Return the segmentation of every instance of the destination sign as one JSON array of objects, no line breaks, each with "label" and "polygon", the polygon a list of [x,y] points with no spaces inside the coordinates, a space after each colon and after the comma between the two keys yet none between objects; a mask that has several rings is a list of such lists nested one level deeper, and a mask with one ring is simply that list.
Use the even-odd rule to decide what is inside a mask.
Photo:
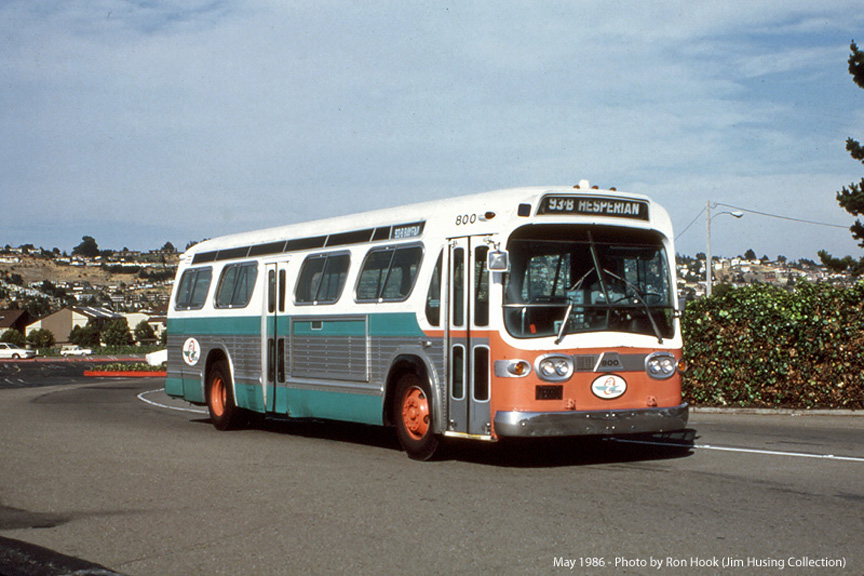
[{"label": "destination sign", "polygon": [[564,196],[549,195],[543,198],[538,210],[539,215],[569,214],[612,217],[645,220],[649,220],[648,204],[646,201],[604,197]]},{"label": "destination sign", "polygon": [[399,240],[421,236],[424,228],[425,222],[418,222],[409,224],[393,226],[390,237],[391,240]]}]

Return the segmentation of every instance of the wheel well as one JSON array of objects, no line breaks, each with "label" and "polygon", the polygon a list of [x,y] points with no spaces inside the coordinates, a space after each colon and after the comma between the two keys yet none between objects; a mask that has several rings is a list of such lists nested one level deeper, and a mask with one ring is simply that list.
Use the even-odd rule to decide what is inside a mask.
[{"label": "wheel well", "polygon": [[411,373],[428,380],[428,374],[424,362],[415,356],[401,356],[396,359],[391,367],[387,377],[385,390],[384,407],[384,425],[393,425],[395,422],[395,417],[393,403],[393,397],[395,393],[396,384],[401,376],[407,373]]},{"label": "wheel well", "polygon": [[211,370],[214,365],[219,362],[222,361],[228,362],[227,356],[223,350],[219,349],[215,349],[210,351],[207,357],[204,375],[204,382],[202,383],[204,390],[204,398],[206,402],[209,393],[207,384],[209,380]]}]

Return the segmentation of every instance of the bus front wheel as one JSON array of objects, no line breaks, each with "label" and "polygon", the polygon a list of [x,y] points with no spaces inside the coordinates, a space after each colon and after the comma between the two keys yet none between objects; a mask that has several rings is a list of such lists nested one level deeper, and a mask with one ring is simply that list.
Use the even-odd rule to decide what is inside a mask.
[{"label": "bus front wheel", "polygon": [[434,456],[439,447],[440,439],[438,435],[434,433],[432,399],[428,382],[413,373],[406,373],[399,378],[394,397],[394,417],[396,424],[397,434],[400,444],[410,458],[417,460],[429,460]]},{"label": "bus front wheel", "polygon": [[213,364],[208,377],[207,390],[207,401],[211,422],[219,430],[228,430],[238,427],[241,418],[241,414],[234,401],[230,376],[230,372],[227,365],[223,360]]}]

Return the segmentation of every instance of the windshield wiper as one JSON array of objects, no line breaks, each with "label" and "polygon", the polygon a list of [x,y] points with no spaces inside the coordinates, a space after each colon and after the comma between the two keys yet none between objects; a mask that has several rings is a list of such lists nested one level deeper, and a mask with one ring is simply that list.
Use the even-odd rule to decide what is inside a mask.
[{"label": "windshield wiper", "polygon": [[624,285],[632,290],[635,298],[643,305],[654,332],[660,344],[663,344],[663,337],[654,319],[650,308],[647,303],[641,295],[639,290],[632,284],[624,278],[613,273],[607,269],[603,269],[604,272],[614,278],[621,281]]},{"label": "windshield wiper", "polygon": [[[574,298],[568,296],[569,303],[555,341],[555,345],[559,345],[562,340],[570,315],[575,304]],[[584,281],[596,269],[590,269],[572,286],[568,289],[567,293],[572,293],[579,289]]]}]

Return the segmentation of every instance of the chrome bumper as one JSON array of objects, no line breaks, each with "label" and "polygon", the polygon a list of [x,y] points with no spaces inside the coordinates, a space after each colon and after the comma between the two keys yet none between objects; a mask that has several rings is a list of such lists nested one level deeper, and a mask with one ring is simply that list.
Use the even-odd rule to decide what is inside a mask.
[{"label": "chrome bumper", "polygon": [[564,436],[606,435],[652,432],[665,432],[685,429],[688,419],[688,404],[684,403],[675,407],[626,410],[555,412],[497,412],[494,421],[494,430],[499,437],[541,437]]}]

